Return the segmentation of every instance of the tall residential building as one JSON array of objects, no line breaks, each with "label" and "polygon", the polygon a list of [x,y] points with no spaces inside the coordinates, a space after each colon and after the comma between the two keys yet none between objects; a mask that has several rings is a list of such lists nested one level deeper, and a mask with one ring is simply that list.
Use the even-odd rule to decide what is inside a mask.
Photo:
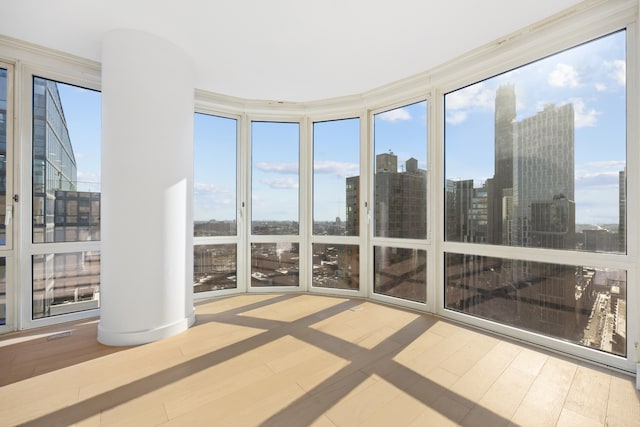
[{"label": "tall residential building", "polygon": [[513,225],[511,231],[512,244],[519,246],[531,246],[562,249],[575,249],[574,144],[574,112],[572,104],[567,104],[560,107],[549,105],[535,115],[516,123],[514,127],[513,162]]},{"label": "tall residential building", "polygon": [[[376,156],[375,190],[374,199],[375,236],[380,237],[415,238],[426,238],[426,196],[426,171],[418,168],[418,161],[414,158],[407,159],[403,172],[397,172],[397,155],[390,153],[384,153]],[[359,176],[346,178],[346,235],[357,235],[358,229]]]}]

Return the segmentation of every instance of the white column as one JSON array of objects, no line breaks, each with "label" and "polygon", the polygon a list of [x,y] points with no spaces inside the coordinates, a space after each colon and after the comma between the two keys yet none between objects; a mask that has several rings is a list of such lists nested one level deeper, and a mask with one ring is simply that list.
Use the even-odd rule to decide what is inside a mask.
[{"label": "white column", "polygon": [[117,30],[107,34],[103,42],[102,61],[102,171],[101,240],[101,316],[98,331],[98,341],[108,345],[134,345],[153,341],[174,335],[187,329],[195,319],[192,294],[193,264],[192,229],[194,70],[192,61],[180,48],[156,36],[134,30]]}]

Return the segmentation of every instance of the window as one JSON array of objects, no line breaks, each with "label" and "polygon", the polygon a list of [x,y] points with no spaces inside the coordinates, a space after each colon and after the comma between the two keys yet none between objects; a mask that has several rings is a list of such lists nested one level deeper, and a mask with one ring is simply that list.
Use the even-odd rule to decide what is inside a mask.
[{"label": "window", "polygon": [[[99,307],[100,252],[94,242],[100,241],[100,194],[101,97],[99,92],[33,76],[32,166],[32,239],[37,253],[32,255],[32,319],[36,319],[75,312]],[[62,251],[58,244],[62,242],[73,243]]]},{"label": "window", "polygon": [[211,236],[233,236],[237,234],[236,206],[237,121],[233,119],[196,113],[194,117],[194,237]]},{"label": "window", "polygon": [[[445,247],[455,249],[445,253],[445,308],[621,356],[627,355],[626,330],[627,271],[621,268],[616,254],[626,254],[626,53],[625,30],[586,43],[445,95]],[[513,247],[513,257],[492,256],[496,245]],[[576,251],[587,251],[594,265],[583,265]],[[539,249],[556,249],[564,252],[560,259],[552,253]],[[447,246],[446,242],[464,242],[466,249],[460,249],[460,245]],[[529,259],[535,253],[537,262]]]},{"label": "window", "polygon": [[251,187],[252,213],[252,221],[251,230],[253,235],[298,235],[299,231],[299,151],[300,125],[296,123],[272,122],[252,122],[251,131],[251,168],[252,183]]},{"label": "window", "polygon": [[374,116],[374,148],[375,152],[374,193],[374,236],[411,239],[427,239],[427,154],[426,101],[379,113]]},{"label": "window", "polygon": [[626,253],[626,131],[625,32],[621,31],[450,93],[445,96],[446,178],[445,236],[447,241],[597,252]]},{"label": "window", "polygon": [[237,288],[238,231],[237,218],[237,119],[197,113],[194,117],[194,292],[199,293]]},{"label": "window", "polygon": [[360,119],[346,119],[313,123],[313,145],[314,149],[313,166],[313,235],[354,236],[359,236],[359,223],[360,127]]},{"label": "window", "polygon": [[622,356],[626,356],[626,271],[618,269],[555,264],[463,254],[446,253],[445,258],[446,269],[445,274],[445,306],[450,309],[561,339],[577,344]]},{"label": "window", "polygon": [[422,101],[412,104],[378,113],[373,116],[374,165],[372,186],[374,203],[373,210],[374,279],[373,290],[376,295],[382,295],[420,303],[427,303],[427,252],[422,248],[427,238],[427,198],[428,194],[427,145],[427,101]]}]

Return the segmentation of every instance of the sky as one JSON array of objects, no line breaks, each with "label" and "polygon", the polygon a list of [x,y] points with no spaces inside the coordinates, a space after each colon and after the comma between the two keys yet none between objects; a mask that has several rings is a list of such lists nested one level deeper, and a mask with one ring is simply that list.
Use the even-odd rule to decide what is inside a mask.
[{"label": "sky", "polygon": [[92,191],[99,192],[101,188],[100,183],[101,127],[101,92],[65,84],[57,83],[58,89],[77,166],[77,190],[82,191]]},{"label": "sky", "polygon": [[[572,102],[575,110],[575,182],[576,222],[584,224],[609,224],[618,222],[618,174],[626,165],[626,121],[625,33],[618,32],[447,94],[445,98],[445,179],[473,179],[478,186],[493,175],[495,89],[503,84],[514,84],[517,102],[517,121],[533,116],[548,103],[560,105]],[[299,123],[253,122],[251,128],[252,203],[254,220],[299,220],[298,204],[300,188],[299,173]],[[236,146],[237,124],[235,119],[196,114],[194,122],[194,178],[195,220],[233,220],[236,216]],[[314,221],[333,221],[338,217],[345,220],[345,183],[347,177],[359,175],[360,125],[358,118],[313,123],[314,214]],[[59,90],[78,167],[78,189],[99,191],[100,161],[100,93],[59,83]],[[427,169],[427,103],[413,104],[374,115],[374,154],[392,152],[398,156],[399,172],[409,157],[418,158],[419,168]]]}]

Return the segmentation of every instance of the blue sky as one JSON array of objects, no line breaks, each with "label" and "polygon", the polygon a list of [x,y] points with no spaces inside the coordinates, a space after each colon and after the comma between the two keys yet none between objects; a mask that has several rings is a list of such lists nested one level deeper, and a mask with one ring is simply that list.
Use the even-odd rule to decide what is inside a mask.
[{"label": "blue sky", "polygon": [[101,140],[101,96],[100,92],[69,85],[58,83],[58,89],[77,165],[77,188],[81,191],[100,191],[100,162]]},{"label": "blue sky", "polygon": [[[493,175],[494,117],[495,89],[502,84],[514,84],[517,98],[517,120],[532,116],[547,103],[564,104],[572,102],[575,110],[575,168],[576,222],[581,223],[618,223],[618,173],[626,165],[626,131],[625,32],[620,32],[585,44],[448,94],[445,99],[445,125],[446,141],[445,174],[447,179],[474,179],[478,185]],[[299,170],[299,125],[294,123],[253,122],[252,127],[252,186],[253,220],[298,220]],[[236,120],[195,114],[194,174],[195,220],[227,220],[236,218]],[[314,123],[314,184],[315,188],[314,221],[333,221],[336,217],[345,218],[345,178],[359,174],[359,119]],[[59,90],[78,166],[78,188],[84,190],[99,191],[100,161],[100,93],[59,83]],[[427,168],[427,104],[422,102],[375,115],[374,153],[378,154],[391,151],[398,156],[399,170],[410,156],[418,159],[420,168]]]}]

